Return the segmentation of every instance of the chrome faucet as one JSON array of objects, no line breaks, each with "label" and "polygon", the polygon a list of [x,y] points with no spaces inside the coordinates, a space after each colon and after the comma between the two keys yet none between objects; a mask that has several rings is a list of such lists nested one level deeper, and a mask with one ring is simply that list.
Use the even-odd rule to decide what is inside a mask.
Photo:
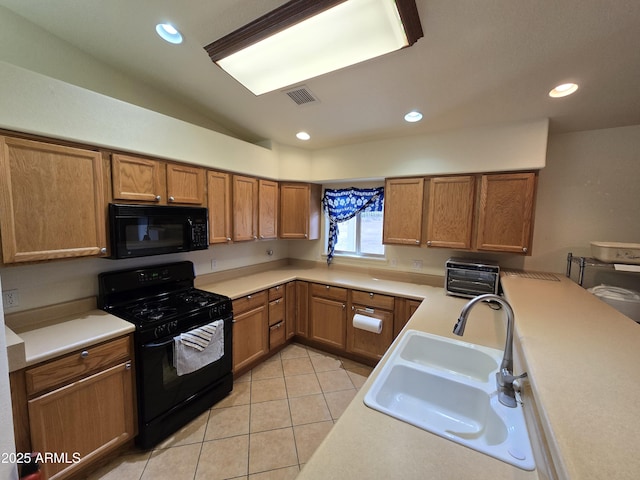
[{"label": "chrome faucet", "polygon": [[498,303],[504,308],[507,316],[507,324],[506,339],[502,362],[499,370],[496,374],[499,401],[505,406],[515,408],[517,404],[515,396],[514,382],[518,379],[526,377],[528,373],[524,373],[518,376],[513,376],[513,339],[514,317],[513,309],[508,302],[498,295],[490,294],[484,294],[476,297],[469,301],[463,308],[456,324],[453,329],[453,333],[459,336],[463,336],[469,313],[473,306],[480,302],[486,301],[490,301]]}]

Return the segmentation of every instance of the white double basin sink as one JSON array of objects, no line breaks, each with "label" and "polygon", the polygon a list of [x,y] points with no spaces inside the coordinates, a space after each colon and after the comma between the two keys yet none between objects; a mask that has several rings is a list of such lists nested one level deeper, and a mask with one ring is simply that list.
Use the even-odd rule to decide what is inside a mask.
[{"label": "white double basin sink", "polygon": [[363,402],[368,406],[397,419],[525,470],[536,469],[521,404],[513,408],[502,405],[498,400],[496,377],[504,352],[498,350],[409,329],[405,334],[366,394]]}]

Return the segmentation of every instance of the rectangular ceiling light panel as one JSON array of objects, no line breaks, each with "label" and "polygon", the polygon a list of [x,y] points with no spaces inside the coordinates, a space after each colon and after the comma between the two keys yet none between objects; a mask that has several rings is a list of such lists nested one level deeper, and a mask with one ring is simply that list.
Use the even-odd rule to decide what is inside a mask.
[{"label": "rectangular ceiling light panel", "polygon": [[394,0],[348,0],[219,60],[217,64],[256,95],[272,91],[394,51],[410,45]]}]

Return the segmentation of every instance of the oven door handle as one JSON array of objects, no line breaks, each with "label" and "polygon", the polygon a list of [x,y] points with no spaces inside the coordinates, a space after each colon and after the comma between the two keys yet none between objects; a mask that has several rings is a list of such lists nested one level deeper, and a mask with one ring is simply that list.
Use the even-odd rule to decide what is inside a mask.
[{"label": "oven door handle", "polygon": [[168,346],[170,344],[174,342],[174,337],[173,337],[168,340],[160,342],[144,344],[143,343],[142,348],[156,348]]}]

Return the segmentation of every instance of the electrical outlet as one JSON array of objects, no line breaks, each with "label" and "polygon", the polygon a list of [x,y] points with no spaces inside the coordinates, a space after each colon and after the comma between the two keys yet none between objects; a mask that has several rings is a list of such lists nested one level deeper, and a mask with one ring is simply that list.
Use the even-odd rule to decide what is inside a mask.
[{"label": "electrical outlet", "polygon": [[423,266],[423,264],[422,260],[413,260],[413,269],[416,270],[422,270]]},{"label": "electrical outlet", "polygon": [[17,288],[12,290],[4,291],[3,294],[3,303],[5,308],[11,308],[19,306],[19,297]]}]

